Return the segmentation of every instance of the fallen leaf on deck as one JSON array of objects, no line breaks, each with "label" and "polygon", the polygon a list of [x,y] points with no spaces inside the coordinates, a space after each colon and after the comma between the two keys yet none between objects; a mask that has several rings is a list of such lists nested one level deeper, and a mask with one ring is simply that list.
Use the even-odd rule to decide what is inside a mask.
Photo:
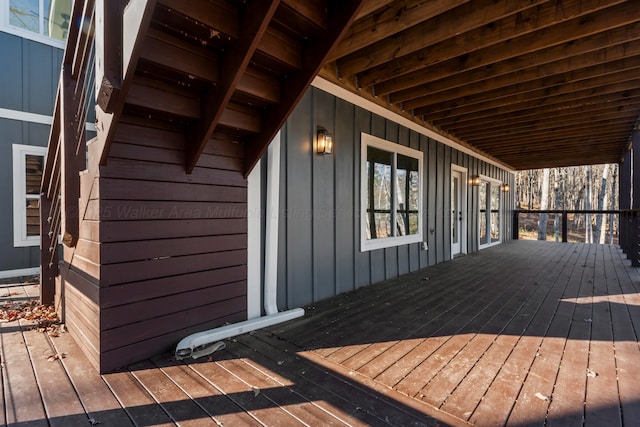
[{"label": "fallen leaf on deck", "polygon": [[67,355],[67,354],[63,352],[64,353],[58,353],[51,355],[48,356],[47,359],[50,362],[52,362],[56,360],[60,360],[66,357]]},{"label": "fallen leaf on deck", "polygon": [[596,372],[589,368],[587,370],[587,376],[593,378],[597,377],[599,375]]},{"label": "fallen leaf on deck", "polygon": [[546,401],[550,401],[550,398],[547,396],[546,396],[539,392],[538,391],[535,395],[535,397],[541,400]]},{"label": "fallen leaf on deck", "polygon": [[254,397],[257,397],[260,393],[260,389],[255,387],[252,387],[254,393]]},{"label": "fallen leaf on deck", "polygon": [[92,427],[93,426],[94,426],[98,424],[101,424],[101,422],[94,419],[95,418],[91,418],[88,420]]}]

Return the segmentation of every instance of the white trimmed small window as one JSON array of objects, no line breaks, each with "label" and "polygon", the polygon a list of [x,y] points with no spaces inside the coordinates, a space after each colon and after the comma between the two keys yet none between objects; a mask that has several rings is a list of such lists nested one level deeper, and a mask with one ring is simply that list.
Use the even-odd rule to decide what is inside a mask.
[{"label": "white trimmed small window", "polygon": [[64,42],[67,38],[72,6],[72,0],[0,0],[0,13],[2,20],[2,30],[29,39],[64,48]]},{"label": "white trimmed small window", "polygon": [[362,132],[361,137],[361,251],[365,251],[418,242],[422,242],[422,189],[423,153],[417,150],[396,144]]},{"label": "white trimmed small window", "polygon": [[13,149],[13,190],[14,246],[18,247],[39,245],[40,227],[39,213],[40,201],[40,185],[43,173],[46,148],[42,147],[14,144]]}]

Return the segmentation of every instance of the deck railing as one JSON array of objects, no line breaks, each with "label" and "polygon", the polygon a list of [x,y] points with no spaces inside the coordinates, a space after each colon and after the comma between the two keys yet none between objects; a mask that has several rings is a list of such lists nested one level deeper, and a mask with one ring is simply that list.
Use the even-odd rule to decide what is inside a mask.
[{"label": "deck railing", "polygon": [[569,229],[568,224],[570,215],[617,215],[618,219],[617,238],[620,246],[634,266],[640,266],[640,209],[616,210],[521,210],[517,209],[513,211],[513,239],[519,239],[521,227],[520,220],[520,215],[531,214],[546,214],[561,215],[561,221],[560,234],[562,242],[567,242]]},{"label": "deck railing", "polygon": [[46,304],[54,301],[55,278],[58,274],[59,250],[59,236],[66,247],[74,247],[78,240],[79,226],[80,171],[86,170],[86,122],[89,111],[95,103],[95,51],[94,47],[95,9],[95,0],[74,1],[67,42],[62,63],[62,67],[41,186],[40,211],[41,257],[41,301]]}]

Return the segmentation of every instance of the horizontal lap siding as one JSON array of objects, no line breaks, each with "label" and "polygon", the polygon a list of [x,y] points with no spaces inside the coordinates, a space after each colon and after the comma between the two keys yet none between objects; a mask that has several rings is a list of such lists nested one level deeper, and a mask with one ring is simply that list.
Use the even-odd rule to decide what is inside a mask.
[{"label": "horizontal lap siding", "polygon": [[[313,87],[304,97],[288,120],[282,132],[280,217],[278,275],[279,304],[283,307],[293,308],[451,259],[450,230],[450,179],[451,163],[465,167],[469,175],[483,174],[513,185],[513,174],[491,165]],[[360,252],[360,132],[368,133],[423,152],[423,240],[428,243],[429,251],[422,250],[419,243],[364,252]],[[478,188],[467,187],[467,253],[478,251]],[[334,152],[331,156],[315,154],[315,130],[319,125],[334,135]],[[512,192],[506,194],[503,218],[503,240],[511,239],[511,216]]]},{"label": "horizontal lap siding", "polygon": [[97,263],[100,267],[100,336],[101,370],[109,370],[171,348],[182,338],[191,333],[246,319],[246,290],[247,232],[246,213],[247,183],[242,176],[244,154],[243,145],[222,141],[211,141],[192,174],[185,174],[185,143],[181,134],[122,123],[111,149],[107,164],[101,167],[99,180],[100,198],[89,202],[83,228],[88,235],[95,233],[95,224],[99,224],[100,244]]}]

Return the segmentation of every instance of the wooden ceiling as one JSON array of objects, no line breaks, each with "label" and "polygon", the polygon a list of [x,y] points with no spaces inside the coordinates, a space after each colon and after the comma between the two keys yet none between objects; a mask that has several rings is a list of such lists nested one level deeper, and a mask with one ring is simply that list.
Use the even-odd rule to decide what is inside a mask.
[{"label": "wooden ceiling", "polygon": [[322,77],[451,138],[514,169],[522,169],[620,162],[640,112],[640,2],[636,0],[503,0],[370,0],[365,2],[343,39],[329,54],[329,61],[320,73]]},{"label": "wooden ceiling", "polygon": [[[190,174],[197,165],[203,166],[202,155],[207,149],[212,150],[210,140],[244,144],[244,163],[242,171],[247,176],[327,60],[327,55],[349,28],[364,0],[129,0],[122,17],[125,73],[116,108],[120,121],[173,130],[185,135],[185,169]],[[117,9],[118,2],[109,2],[110,8]],[[104,35],[106,40],[118,36]],[[104,152],[109,153],[109,141]]]}]

